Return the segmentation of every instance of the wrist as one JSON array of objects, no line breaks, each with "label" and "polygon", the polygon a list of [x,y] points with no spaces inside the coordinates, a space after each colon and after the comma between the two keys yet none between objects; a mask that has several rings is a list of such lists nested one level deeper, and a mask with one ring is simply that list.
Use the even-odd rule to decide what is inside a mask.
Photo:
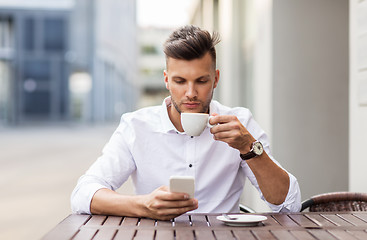
[{"label": "wrist", "polygon": [[134,202],[136,211],[135,214],[140,217],[148,217],[148,208],[146,202],[147,202],[146,199],[147,196],[145,195],[136,195],[134,200],[132,201]]},{"label": "wrist", "polygon": [[251,145],[251,149],[246,153],[240,153],[240,156],[242,160],[248,160],[262,155],[264,151],[262,143],[259,141],[255,140]]},{"label": "wrist", "polygon": [[254,142],[258,141],[257,140],[251,136],[250,135],[250,139],[246,141],[246,142],[242,148],[240,150],[239,148],[240,154],[246,154],[250,152],[252,148]]}]

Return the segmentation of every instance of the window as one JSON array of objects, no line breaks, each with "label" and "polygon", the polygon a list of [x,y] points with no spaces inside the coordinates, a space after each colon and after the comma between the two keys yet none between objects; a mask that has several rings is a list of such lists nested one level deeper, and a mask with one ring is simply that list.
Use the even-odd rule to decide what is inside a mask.
[{"label": "window", "polygon": [[25,80],[30,79],[32,79],[36,81],[50,81],[50,71],[51,65],[50,67],[50,62],[45,60],[35,60],[37,59],[30,61],[24,61],[24,68],[23,75]]},{"label": "window", "polygon": [[35,20],[32,18],[27,18],[24,20],[23,29],[24,36],[23,39],[23,47],[24,49],[29,51],[34,50],[35,46]]},{"label": "window", "polygon": [[66,32],[65,25],[65,21],[62,19],[45,19],[44,22],[44,48],[47,52],[47,50],[56,51],[63,51],[65,48],[65,42],[66,38],[65,36]]}]

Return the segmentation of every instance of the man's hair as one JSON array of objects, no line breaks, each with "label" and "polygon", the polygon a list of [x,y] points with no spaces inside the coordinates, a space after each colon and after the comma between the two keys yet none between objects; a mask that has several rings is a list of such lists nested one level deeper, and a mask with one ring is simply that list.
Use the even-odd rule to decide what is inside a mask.
[{"label": "man's hair", "polygon": [[174,31],[169,37],[166,41],[163,46],[166,57],[166,65],[168,58],[171,58],[185,60],[190,60],[197,59],[203,57],[208,51],[213,59],[214,70],[216,66],[216,54],[215,45],[220,42],[219,33],[215,32],[211,35],[208,31],[200,29],[201,28],[191,25],[186,25]]}]

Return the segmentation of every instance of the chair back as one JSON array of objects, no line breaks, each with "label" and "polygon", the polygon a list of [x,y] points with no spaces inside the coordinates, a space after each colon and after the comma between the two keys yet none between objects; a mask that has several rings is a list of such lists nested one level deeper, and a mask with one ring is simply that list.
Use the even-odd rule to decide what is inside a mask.
[{"label": "chair back", "polygon": [[307,200],[302,203],[301,211],[302,211],[308,208],[310,212],[319,212],[324,211],[329,212],[352,211],[367,211],[367,193],[347,192],[333,192],[331,193],[327,193],[314,196]]}]

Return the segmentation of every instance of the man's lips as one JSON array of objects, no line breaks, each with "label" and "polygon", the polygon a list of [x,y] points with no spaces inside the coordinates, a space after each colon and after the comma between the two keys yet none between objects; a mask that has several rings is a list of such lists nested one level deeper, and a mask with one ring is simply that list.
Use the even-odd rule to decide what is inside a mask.
[{"label": "man's lips", "polygon": [[187,108],[197,108],[200,104],[201,103],[193,102],[187,102],[182,104]]}]

